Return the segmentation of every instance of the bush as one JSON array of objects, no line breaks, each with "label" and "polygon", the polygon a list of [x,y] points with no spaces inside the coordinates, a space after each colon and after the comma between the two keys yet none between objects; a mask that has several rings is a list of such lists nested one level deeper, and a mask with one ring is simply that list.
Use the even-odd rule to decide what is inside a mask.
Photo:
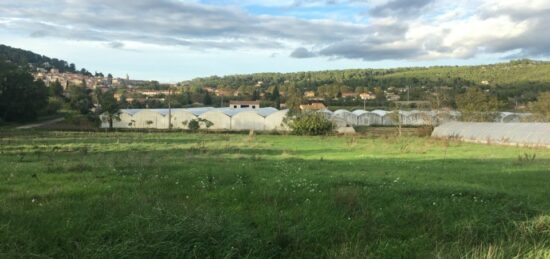
[{"label": "bush", "polygon": [[323,115],[319,113],[311,112],[306,113],[300,113],[293,117],[289,123],[289,127],[291,128],[293,133],[299,135],[324,135],[331,134],[336,126]]},{"label": "bush", "polygon": [[196,131],[200,129],[200,125],[198,121],[196,120],[191,120],[188,124],[188,129],[192,131]]},{"label": "bush", "polygon": [[185,127],[186,125],[188,129],[192,131],[198,131],[201,127],[201,123],[203,127],[207,129],[214,125],[213,124],[213,123],[208,120],[200,118],[196,119],[195,119],[188,121],[184,121],[183,124]]},{"label": "bush", "polygon": [[55,114],[62,108],[64,103],[62,99],[59,97],[49,97],[47,106],[42,110],[41,109],[40,115],[51,115]]}]

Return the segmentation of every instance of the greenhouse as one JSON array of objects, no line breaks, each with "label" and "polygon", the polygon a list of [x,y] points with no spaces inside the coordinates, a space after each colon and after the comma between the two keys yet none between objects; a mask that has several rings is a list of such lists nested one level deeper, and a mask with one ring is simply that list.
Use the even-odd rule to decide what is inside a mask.
[{"label": "greenhouse", "polygon": [[175,128],[187,128],[187,124],[192,120],[196,119],[196,116],[191,112],[185,109],[172,109],[171,113],[172,127]]},{"label": "greenhouse", "polygon": [[[171,116],[172,128],[186,128],[189,121],[200,118],[212,122],[210,129],[215,130],[248,130],[285,131],[289,130],[288,126],[282,124],[289,110],[278,110],[272,107],[256,109],[236,108],[220,108],[204,107],[202,108],[178,109],[124,109],[120,111],[119,120],[113,120],[113,128],[164,129],[169,129],[169,120]],[[436,125],[448,122],[457,121],[460,117],[460,113],[456,111],[422,111],[418,110],[406,111],[399,111],[399,117],[395,116],[396,111],[375,110],[371,111],[359,110],[349,111],[341,109],[334,112],[326,109],[317,111],[335,124],[336,127],[355,126],[394,126],[400,123],[404,126]],[[498,123],[517,123],[529,120],[530,114],[524,113],[501,112],[494,121]],[[102,115],[102,127],[108,129],[109,125],[105,115]],[[201,128],[205,128],[206,124],[201,124]]]},{"label": "greenhouse", "polygon": [[331,111],[327,109],[324,109],[317,111],[322,114],[328,119],[330,119],[333,115],[334,113]]},{"label": "greenhouse", "polygon": [[265,124],[264,117],[255,111],[249,110],[247,111],[243,111],[237,113],[231,117],[231,130],[256,130],[261,131],[265,129]]},{"label": "greenhouse", "polygon": [[284,124],[284,120],[288,114],[288,110],[280,110],[282,111],[277,111],[272,113],[265,117],[265,130],[268,131],[285,131],[289,130],[288,125]]},{"label": "greenhouse", "polygon": [[[217,109],[215,110],[211,110],[201,114],[199,118],[207,120],[213,123],[213,125],[208,129],[217,130],[230,130],[231,128],[231,117],[222,111]],[[200,126],[204,128],[205,124]]]},{"label": "greenhouse", "polygon": [[141,128],[145,129],[149,128],[153,129],[154,128],[159,129],[164,128],[168,128],[167,118],[165,116],[168,110],[164,112],[160,109],[144,109],[132,115],[132,120],[131,122],[134,128]]},{"label": "greenhouse", "polygon": [[341,119],[346,122],[347,125],[356,125],[357,123],[357,116],[353,113],[347,110],[340,109],[340,110],[335,111],[332,116],[335,117],[337,117]]},{"label": "greenhouse", "polygon": [[453,138],[467,141],[483,143],[509,144],[514,145],[519,144],[523,145],[544,146],[550,146],[550,123],[476,123],[454,122],[450,122],[441,125],[435,128],[432,137],[441,138]]}]

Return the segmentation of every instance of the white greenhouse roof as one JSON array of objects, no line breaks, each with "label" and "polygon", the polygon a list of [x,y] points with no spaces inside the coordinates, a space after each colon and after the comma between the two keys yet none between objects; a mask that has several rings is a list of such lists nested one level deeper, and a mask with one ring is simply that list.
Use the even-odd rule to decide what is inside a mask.
[{"label": "white greenhouse roof", "polygon": [[143,110],[141,109],[121,109],[121,112],[124,113],[128,114],[132,116],[137,113]]},{"label": "white greenhouse roof", "polygon": [[368,113],[367,111],[363,110],[356,110],[352,112],[354,115],[358,116]]},{"label": "white greenhouse roof", "polygon": [[520,144],[541,145],[550,146],[550,123],[476,123],[454,122],[450,122],[441,125],[435,128],[432,136],[445,138],[450,137],[479,142],[485,142],[490,141],[494,143],[507,144]]}]

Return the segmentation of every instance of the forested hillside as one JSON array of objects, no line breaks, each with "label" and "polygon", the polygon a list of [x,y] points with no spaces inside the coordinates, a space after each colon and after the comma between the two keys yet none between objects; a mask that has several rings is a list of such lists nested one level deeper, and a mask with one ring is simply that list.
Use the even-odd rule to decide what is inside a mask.
[{"label": "forested hillside", "polygon": [[75,64],[71,63],[70,64],[66,61],[55,58],[51,58],[29,51],[21,49],[15,48],[0,44],[0,60],[4,60],[12,64],[24,69],[35,70],[39,68],[45,69],[49,69],[53,68],[57,69],[61,72],[68,72],[88,74],[90,73],[84,69],[82,69],[77,71]]},{"label": "forested hillside", "polygon": [[220,86],[237,88],[244,85],[254,85],[261,81],[264,86],[281,85],[288,83],[294,84],[302,90],[308,89],[315,90],[320,86],[327,84],[343,84],[353,89],[357,87],[373,87],[378,86],[384,88],[392,86],[397,87],[438,87],[443,86],[452,87],[475,86],[502,87],[527,87],[532,86],[546,88],[550,87],[550,62],[526,60],[517,60],[512,62],[491,65],[473,66],[452,66],[422,67],[387,69],[360,69],[288,73],[263,73],[247,75],[236,75],[221,77],[216,76],[191,80],[190,84],[195,85]]}]

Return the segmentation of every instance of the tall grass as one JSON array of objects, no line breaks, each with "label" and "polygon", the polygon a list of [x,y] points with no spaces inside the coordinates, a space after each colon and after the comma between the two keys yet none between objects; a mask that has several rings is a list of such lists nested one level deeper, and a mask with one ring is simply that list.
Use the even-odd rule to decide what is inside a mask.
[{"label": "tall grass", "polygon": [[411,137],[394,138],[273,136],[257,134],[120,133],[1,132],[0,140],[0,257],[10,258],[19,257],[135,257],[140,258],[163,257],[229,258],[238,257],[263,258],[545,258],[550,257],[550,187],[550,150],[470,144],[453,141]]}]

